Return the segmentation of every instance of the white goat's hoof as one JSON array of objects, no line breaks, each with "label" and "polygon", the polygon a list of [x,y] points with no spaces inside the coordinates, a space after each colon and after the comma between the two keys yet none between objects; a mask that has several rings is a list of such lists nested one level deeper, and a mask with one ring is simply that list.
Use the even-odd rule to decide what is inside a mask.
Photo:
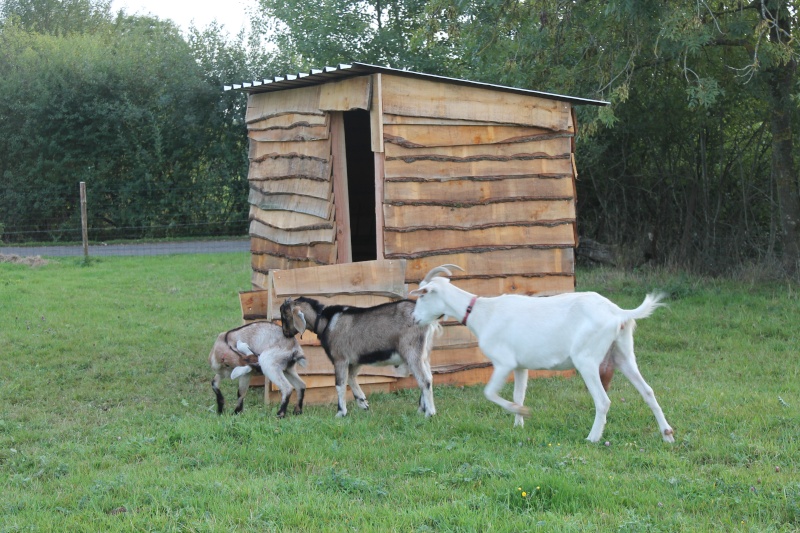
[{"label": "white goat's hoof", "polygon": [[515,415],[514,427],[524,427],[524,419],[525,418],[520,415]]},{"label": "white goat's hoof", "polygon": [[335,414],[336,418],[342,418],[346,416],[347,414],[347,412],[345,411],[338,411],[336,415]]},{"label": "white goat's hoof", "polygon": [[674,435],[672,428],[668,428],[663,431],[662,436],[664,441],[669,443],[673,443],[675,442]]},{"label": "white goat's hoof", "polygon": [[518,418],[519,417],[527,418],[531,416],[531,410],[527,407],[515,404],[513,404],[514,406],[514,411]]}]

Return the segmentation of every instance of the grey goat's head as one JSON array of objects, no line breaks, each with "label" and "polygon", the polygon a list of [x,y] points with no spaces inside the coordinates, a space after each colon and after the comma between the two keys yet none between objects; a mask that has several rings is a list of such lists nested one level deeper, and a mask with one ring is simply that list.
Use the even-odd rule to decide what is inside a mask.
[{"label": "grey goat's head", "polygon": [[306,328],[306,321],[303,312],[291,298],[288,298],[281,304],[280,311],[283,333],[287,338],[304,332]]}]

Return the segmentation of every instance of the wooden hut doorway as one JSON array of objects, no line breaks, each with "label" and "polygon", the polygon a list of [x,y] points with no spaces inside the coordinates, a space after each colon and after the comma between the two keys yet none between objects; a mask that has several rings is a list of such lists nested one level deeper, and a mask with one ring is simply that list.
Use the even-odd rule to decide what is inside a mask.
[{"label": "wooden hut doorway", "polygon": [[348,193],[350,241],[353,262],[369,261],[377,259],[376,206],[375,191],[375,170],[374,157],[371,147],[370,113],[365,110],[351,110],[343,113],[347,185]]}]

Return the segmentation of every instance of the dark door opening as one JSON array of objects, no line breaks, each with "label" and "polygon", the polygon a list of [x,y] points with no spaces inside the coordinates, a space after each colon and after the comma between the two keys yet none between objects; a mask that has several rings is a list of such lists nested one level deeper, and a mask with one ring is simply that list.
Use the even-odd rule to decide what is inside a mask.
[{"label": "dark door opening", "polygon": [[364,110],[343,112],[346,157],[352,258],[353,262],[373,260],[377,258],[376,210],[375,201],[375,179],[374,157],[371,147],[370,114]]}]

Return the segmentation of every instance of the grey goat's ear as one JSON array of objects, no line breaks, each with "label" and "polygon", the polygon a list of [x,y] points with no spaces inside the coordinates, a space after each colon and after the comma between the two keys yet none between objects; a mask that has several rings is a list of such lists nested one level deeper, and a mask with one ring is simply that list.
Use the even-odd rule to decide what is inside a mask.
[{"label": "grey goat's ear", "polygon": [[294,328],[296,329],[301,336],[306,329],[306,322],[305,317],[302,311],[298,308],[294,308],[292,311],[292,316]]}]

